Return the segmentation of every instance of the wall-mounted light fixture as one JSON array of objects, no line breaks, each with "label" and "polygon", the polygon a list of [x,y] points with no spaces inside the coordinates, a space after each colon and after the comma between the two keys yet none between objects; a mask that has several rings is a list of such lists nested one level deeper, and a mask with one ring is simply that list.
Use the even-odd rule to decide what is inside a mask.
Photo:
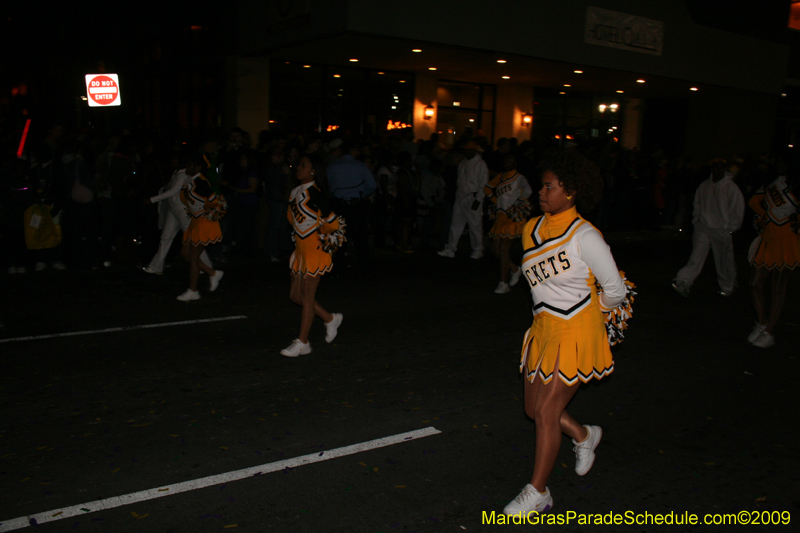
[{"label": "wall-mounted light fixture", "polygon": [[523,113],[522,118],[522,125],[525,127],[531,127],[533,119],[533,115],[530,113]]},{"label": "wall-mounted light fixture", "polygon": [[435,108],[431,105],[430,104],[425,108],[424,112],[424,116],[425,120],[431,120],[433,117],[435,112]]}]

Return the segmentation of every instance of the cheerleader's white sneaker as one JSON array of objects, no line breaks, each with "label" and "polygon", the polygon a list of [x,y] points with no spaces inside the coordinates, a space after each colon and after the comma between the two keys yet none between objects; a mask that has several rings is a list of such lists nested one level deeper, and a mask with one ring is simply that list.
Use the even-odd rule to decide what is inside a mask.
[{"label": "cheerleader's white sneaker", "polygon": [[754,346],[763,348],[767,348],[771,347],[775,345],[775,337],[766,331],[763,331],[760,336],[750,343]]},{"label": "cheerleader's white sneaker", "polygon": [[522,272],[521,268],[517,268],[519,269],[515,272],[511,272],[510,278],[509,285],[513,287],[514,286],[519,282]]},{"label": "cheerleader's white sneaker", "polygon": [[766,325],[763,325],[757,322],[756,322],[755,326],[747,338],[748,342],[753,343],[759,338],[766,329]]},{"label": "cheerleader's white sneaker", "polygon": [[524,516],[533,511],[541,513],[547,512],[552,508],[553,500],[548,487],[544,494],[535,489],[531,484],[527,484],[522,490],[519,495],[504,508],[503,513],[510,516],[522,514]]},{"label": "cheerleader's white sneaker", "polygon": [[281,351],[281,355],[288,357],[296,357],[300,355],[310,354],[312,350],[309,343],[302,343],[299,339],[295,339],[289,346]]},{"label": "cheerleader's white sneaker", "polygon": [[340,326],[343,320],[343,314],[339,313],[332,313],[333,318],[329,323],[325,323],[326,333],[325,340],[327,343],[331,343],[337,335],[339,326]]},{"label": "cheerleader's white sneaker", "polygon": [[210,286],[209,290],[212,292],[216,290],[218,286],[220,281],[224,275],[224,272],[221,270],[216,270],[214,275],[210,277]]},{"label": "cheerleader's white sneaker", "polygon": [[189,301],[199,300],[201,297],[198,291],[192,291],[191,289],[187,289],[185,292],[177,297],[177,300],[186,302]]},{"label": "cheerleader's white sneaker", "polygon": [[602,429],[598,426],[584,426],[587,430],[588,434],[586,439],[580,443],[573,440],[575,446],[573,449],[576,455],[576,465],[575,470],[578,475],[582,476],[589,472],[593,465],[595,459],[595,455],[594,451],[601,441],[602,435]]},{"label": "cheerleader's white sneaker", "polygon": [[504,294],[510,292],[510,288],[509,284],[504,282],[500,281],[497,287],[494,291],[494,293],[499,294]]}]

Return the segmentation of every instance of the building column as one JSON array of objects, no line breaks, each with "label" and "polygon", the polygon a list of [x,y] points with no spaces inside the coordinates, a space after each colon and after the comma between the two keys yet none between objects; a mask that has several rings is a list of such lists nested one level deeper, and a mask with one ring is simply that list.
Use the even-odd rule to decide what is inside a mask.
[{"label": "building column", "polygon": [[[438,77],[434,74],[423,73],[416,75],[415,82],[415,96],[413,116],[413,126],[415,138],[424,140],[428,140],[431,134],[436,132],[438,113],[437,91],[438,81]],[[425,108],[431,104],[434,108],[434,116],[428,120],[425,119]]]},{"label": "building column", "polygon": [[625,98],[623,105],[620,132],[620,144],[623,149],[630,149],[641,148],[642,128],[642,120],[644,108],[644,103],[643,99],[637,98]]},{"label": "building column", "polygon": [[230,56],[227,63],[228,79],[225,120],[223,126],[228,127],[238,126],[249,133],[254,142],[261,131],[269,128],[270,66],[270,57],[250,57]]},{"label": "building column", "polygon": [[524,115],[528,113],[533,114],[534,88],[530,86],[507,84],[499,84],[497,88],[495,110],[495,127],[494,136],[495,142],[501,138],[516,138],[520,143],[531,139],[532,124],[528,127],[524,126],[522,120]]}]

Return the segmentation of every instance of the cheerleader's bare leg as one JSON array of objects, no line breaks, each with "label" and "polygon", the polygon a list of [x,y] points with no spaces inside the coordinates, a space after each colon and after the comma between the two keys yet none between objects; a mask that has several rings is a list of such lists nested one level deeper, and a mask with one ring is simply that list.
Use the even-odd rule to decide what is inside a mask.
[{"label": "cheerleader's bare leg", "polygon": [[532,383],[526,379],[524,393],[526,414],[535,420],[536,429],[534,469],[530,484],[543,494],[546,490],[547,481],[555,463],[562,440],[562,432],[579,442],[587,438],[587,430],[568,414],[565,409],[577,392],[579,385],[568,386],[558,377],[559,363],[557,358],[551,381],[545,385],[537,375]]},{"label": "cheerleader's bare leg", "polygon": [[501,268],[501,281],[507,283],[509,272],[517,270],[516,266],[512,261],[510,255],[510,250],[512,243],[512,239],[508,238],[498,239],[499,243],[500,260]]},{"label": "cheerleader's bare leg", "polygon": [[771,271],[771,298],[769,312],[769,318],[767,323],[766,331],[772,335],[784,305],[791,271],[787,269]]},{"label": "cheerleader's bare leg", "polygon": [[767,325],[769,318],[767,312],[767,286],[770,281],[770,271],[765,268],[758,268],[754,267],[751,272],[750,287],[750,294],[753,307],[757,322],[762,325]]},{"label": "cheerleader's bare leg", "polygon": [[[290,291],[294,301],[302,306],[300,334],[297,338],[304,343],[308,343],[308,338],[313,320],[315,315],[320,317],[324,322],[330,322],[334,317],[315,300],[315,296],[321,277],[322,276],[303,276],[298,274],[293,277],[292,284]],[[299,296],[299,302],[293,298]],[[294,287],[297,282],[297,288]]]},{"label": "cheerleader's bare leg", "polygon": [[217,272],[200,260],[201,255],[205,249],[205,245],[201,244],[194,244],[187,242],[182,250],[182,255],[189,264],[190,278],[190,290],[197,292],[197,283],[200,270],[213,277]]}]

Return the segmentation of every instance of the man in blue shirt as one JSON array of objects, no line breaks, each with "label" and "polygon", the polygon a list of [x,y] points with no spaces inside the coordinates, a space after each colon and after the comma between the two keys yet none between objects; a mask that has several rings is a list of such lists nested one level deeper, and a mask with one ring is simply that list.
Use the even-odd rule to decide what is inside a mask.
[{"label": "man in blue shirt", "polygon": [[[334,211],[338,215],[343,216],[346,222],[347,241],[354,246],[358,265],[362,276],[367,274],[369,270],[369,232],[368,221],[370,204],[368,198],[377,190],[377,182],[369,169],[363,162],[358,160],[361,151],[350,141],[346,141],[341,146],[342,157],[327,167],[328,185]],[[337,253],[336,262],[344,268],[348,266],[345,254],[348,244],[346,243]]]}]

